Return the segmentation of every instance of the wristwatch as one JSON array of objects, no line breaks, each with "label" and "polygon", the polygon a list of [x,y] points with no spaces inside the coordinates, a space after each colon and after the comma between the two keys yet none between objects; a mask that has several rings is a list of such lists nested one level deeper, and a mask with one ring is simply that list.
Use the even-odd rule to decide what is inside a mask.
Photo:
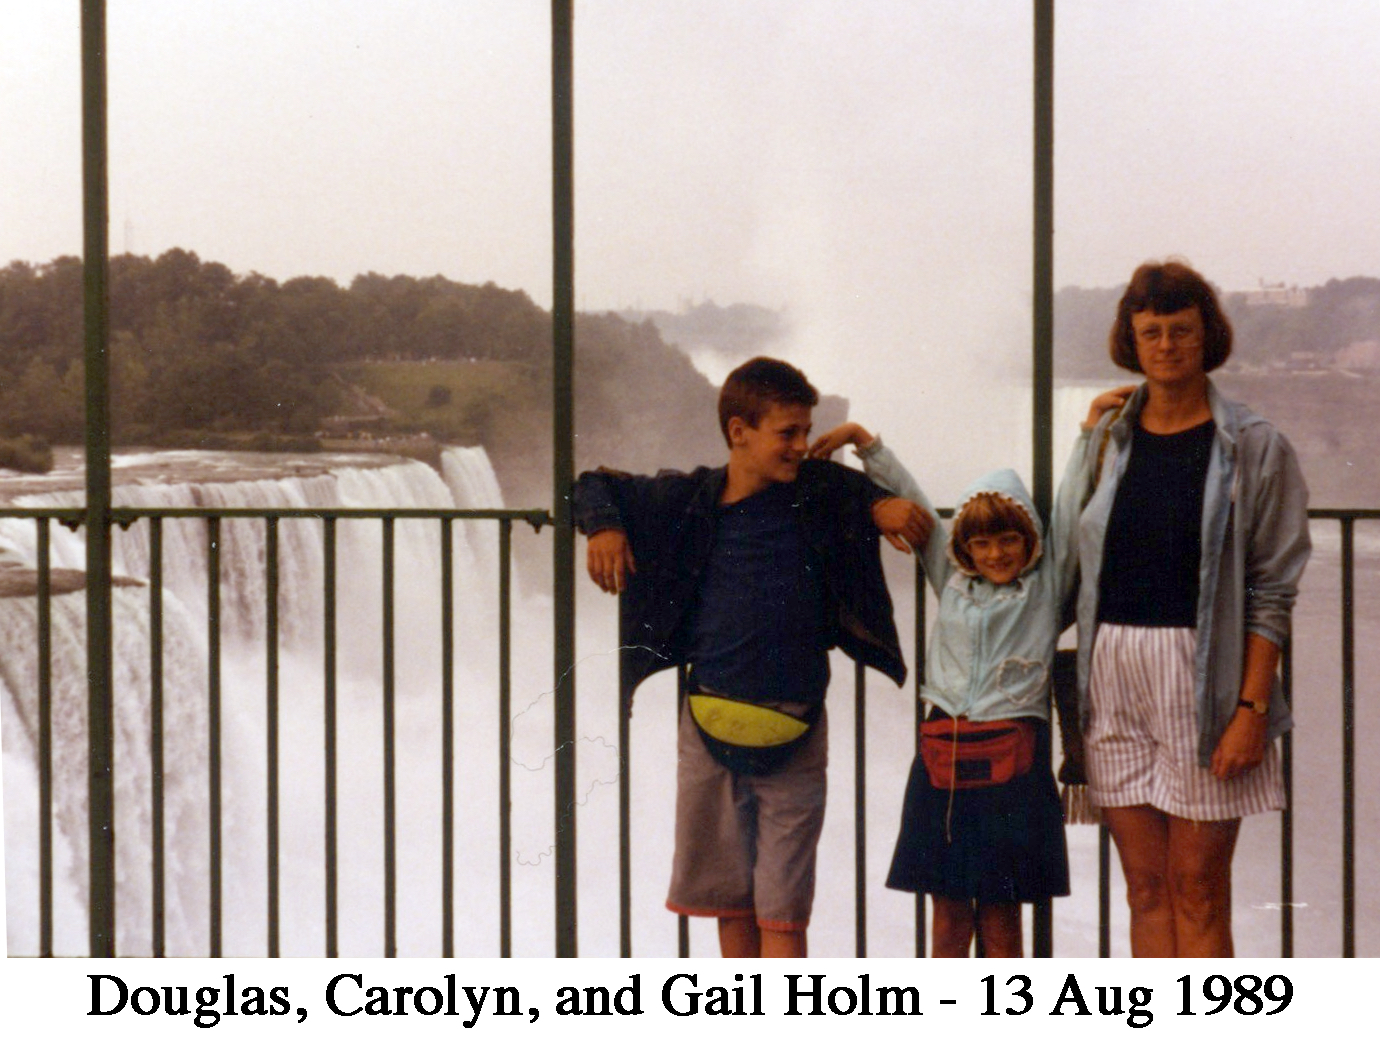
[{"label": "wristwatch", "polygon": [[1238,699],[1237,709],[1248,709],[1258,715],[1263,717],[1268,715],[1269,709],[1268,701],[1264,702],[1255,702],[1243,696]]}]

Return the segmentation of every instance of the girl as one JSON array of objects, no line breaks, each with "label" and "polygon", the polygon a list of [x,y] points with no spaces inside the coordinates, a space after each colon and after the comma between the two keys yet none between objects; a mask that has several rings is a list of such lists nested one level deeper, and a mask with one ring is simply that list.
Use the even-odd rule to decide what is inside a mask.
[{"label": "girl", "polygon": [[[1022,953],[1021,904],[1068,894],[1068,867],[1060,800],[1049,762],[1049,677],[1065,604],[1073,589],[1079,559],[1073,548],[1080,482],[1066,479],[1055,507],[1051,538],[1046,541],[1029,495],[1016,472],[1002,469],[977,480],[960,499],[950,537],[930,536],[921,559],[939,600],[921,697],[929,709],[907,786],[901,827],[887,883],[891,888],[931,894],[933,902],[932,949],[936,957],[966,957],[976,929],[985,956],[1018,958]],[[898,495],[916,501],[937,521],[937,515],[920,488],[887,447],[854,422],[825,433],[810,450],[824,458],[845,444],[854,444],[870,478]],[[1096,398],[1090,421],[1123,402],[1125,391],[1113,391]]]}]

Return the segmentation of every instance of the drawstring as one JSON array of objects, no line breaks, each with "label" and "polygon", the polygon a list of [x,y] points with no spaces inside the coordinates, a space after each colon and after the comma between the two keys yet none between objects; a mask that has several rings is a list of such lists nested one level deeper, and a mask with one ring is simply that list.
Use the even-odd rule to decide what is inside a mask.
[{"label": "drawstring", "polygon": [[957,736],[958,732],[958,716],[952,718],[953,725],[951,745],[948,799],[945,821],[946,843],[952,844],[951,821],[956,789]]}]

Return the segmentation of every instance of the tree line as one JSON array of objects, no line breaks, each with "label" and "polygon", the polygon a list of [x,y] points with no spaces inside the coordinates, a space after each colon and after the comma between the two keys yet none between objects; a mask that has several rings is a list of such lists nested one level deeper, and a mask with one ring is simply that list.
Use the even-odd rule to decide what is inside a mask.
[{"label": "tree line", "polygon": [[[325,418],[349,406],[340,372],[357,362],[451,360],[505,361],[531,385],[521,396],[532,401],[533,415],[510,415],[502,427],[523,442],[503,445],[536,469],[549,437],[549,410],[551,316],[521,291],[460,283],[444,278],[360,274],[345,288],[329,278],[304,276],[280,282],[257,273],[239,274],[184,249],[172,249],[154,258],[127,254],[111,257],[109,275],[111,434],[115,445],[215,445],[216,434],[253,433],[309,440]],[[714,443],[713,390],[684,355],[664,342],[651,321],[632,323],[612,314],[588,314],[577,318],[577,421],[584,447],[603,449],[600,459],[633,466],[660,452],[674,460]],[[83,261],[61,256],[42,265],[16,261],[0,270],[0,437],[58,444],[83,441]],[[694,413],[702,420],[689,431],[675,428],[680,416]]]}]

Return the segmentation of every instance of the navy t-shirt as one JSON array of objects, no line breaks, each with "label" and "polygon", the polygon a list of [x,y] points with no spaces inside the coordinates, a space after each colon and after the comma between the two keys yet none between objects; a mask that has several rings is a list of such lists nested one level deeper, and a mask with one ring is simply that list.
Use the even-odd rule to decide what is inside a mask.
[{"label": "navy t-shirt", "polygon": [[1153,434],[1137,426],[1134,430],[1130,458],[1116,494],[1108,524],[1099,587],[1098,622],[1146,626],[1196,627],[1204,489],[1216,423],[1210,421],[1174,434]]},{"label": "navy t-shirt", "polygon": [[722,694],[749,701],[815,703],[822,701],[829,682],[828,633],[825,611],[825,590],[820,566],[808,544],[797,513],[794,486],[775,483],[760,492],[717,511],[714,547],[701,580],[697,606],[691,624],[689,658],[700,684]]}]

